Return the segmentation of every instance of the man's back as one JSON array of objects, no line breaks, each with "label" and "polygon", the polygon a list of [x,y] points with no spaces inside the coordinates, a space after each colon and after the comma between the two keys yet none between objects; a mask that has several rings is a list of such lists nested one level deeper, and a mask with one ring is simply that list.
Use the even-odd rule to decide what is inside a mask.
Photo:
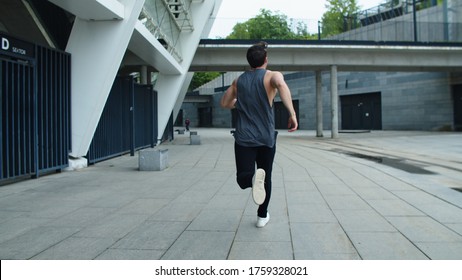
[{"label": "man's back", "polygon": [[265,88],[264,79],[267,72],[265,69],[256,69],[243,73],[237,80],[237,100],[235,105],[237,110],[237,117],[235,138],[237,143],[241,145],[250,147],[259,146],[263,146],[274,147],[274,111],[272,105],[268,99],[268,95]]}]

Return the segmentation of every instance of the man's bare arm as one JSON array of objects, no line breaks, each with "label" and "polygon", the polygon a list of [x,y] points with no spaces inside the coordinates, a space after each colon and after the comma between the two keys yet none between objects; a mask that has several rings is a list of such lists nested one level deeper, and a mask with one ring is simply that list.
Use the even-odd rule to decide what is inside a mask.
[{"label": "man's bare arm", "polygon": [[237,96],[237,90],[236,81],[235,79],[229,88],[228,88],[222,98],[220,103],[221,107],[229,109],[234,109],[235,107],[236,100]]},{"label": "man's bare arm", "polygon": [[271,80],[272,85],[276,88],[277,88],[280,95],[282,101],[289,113],[288,127],[290,132],[297,130],[298,126],[298,122],[296,116],[295,110],[293,106],[291,94],[290,90],[284,79],[282,73],[278,72],[273,72],[273,76]]}]

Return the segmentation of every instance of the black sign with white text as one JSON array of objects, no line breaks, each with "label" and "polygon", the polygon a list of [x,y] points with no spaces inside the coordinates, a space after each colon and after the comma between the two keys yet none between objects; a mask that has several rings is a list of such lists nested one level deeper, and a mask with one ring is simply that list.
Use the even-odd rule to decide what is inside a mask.
[{"label": "black sign with white text", "polygon": [[0,33],[0,50],[2,53],[13,54],[16,56],[19,56],[27,58],[35,58],[35,44],[31,43],[3,34]]}]

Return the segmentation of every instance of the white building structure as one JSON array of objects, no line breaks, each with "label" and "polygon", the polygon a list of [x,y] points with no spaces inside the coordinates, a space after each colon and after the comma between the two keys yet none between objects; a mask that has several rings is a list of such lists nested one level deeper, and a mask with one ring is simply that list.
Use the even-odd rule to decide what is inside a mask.
[{"label": "white building structure", "polygon": [[157,72],[155,89],[158,93],[158,135],[162,135],[171,113],[175,116],[182,102],[192,75],[188,70],[202,35],[207,36],[210,31],[215,16],[223,0],[82,0],[78,1],[66,0],[49,0],[58,6],[76,16],[66,49],[72,56],[72,149],[69,155],[73,158],[82,158],[87,152],[113,83],[121,65],[139,65],[142,80],[150,83],[150,68]]}]

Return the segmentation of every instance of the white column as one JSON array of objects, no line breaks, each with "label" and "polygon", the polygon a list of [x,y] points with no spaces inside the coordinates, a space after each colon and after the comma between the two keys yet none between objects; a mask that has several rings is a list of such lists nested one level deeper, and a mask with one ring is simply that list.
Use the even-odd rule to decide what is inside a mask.
[{"label": "white column", "polygon": [[319,70],[315,72],[316,80],[316,113],[317,133],[317,137],[323,137],[323,108],[322,87],[322,74],[320,70]]},{"label": "white column", "polygon": [[332,64],[331,69],[331,113],[332,121],[331,130],[332,132],[331,137],[334,138],[338,138],[338,87],[337,66]]},{"label": "white column", "polygon": [[151,82],[149,78],[148,80],[148,67],[146,65],[142,65],[140,68],[140,83],[144,85],[145,85]]},{"label": "white column", "polygon": [[71,68],[72,76],[72,104],[72,150],[69,155],[76,158],[85,156],[89,148],[90,144],[122,60],[145,0],[118,0],[124,7],[124,16],[122,20],[105,20],[97,21],[86,20],[76,17],[66,51],[72,54],[72,64]]}]

